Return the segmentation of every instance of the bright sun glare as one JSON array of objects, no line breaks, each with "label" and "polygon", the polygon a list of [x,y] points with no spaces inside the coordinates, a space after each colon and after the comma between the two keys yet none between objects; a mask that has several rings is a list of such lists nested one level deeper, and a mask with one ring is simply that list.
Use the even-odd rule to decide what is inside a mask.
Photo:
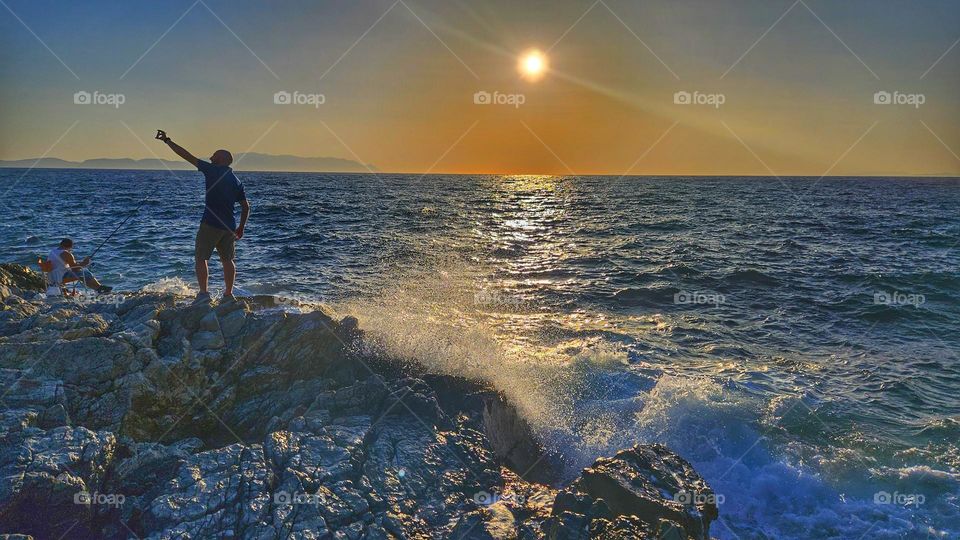
[{"label": "bright sun glare", "polygon": [[545,56],[538,50],[531,50],[521,56],[519,63],[519,69],[521,73],[525,78],[533,80],[539,79],[545,72],[547,68],[547,61]]}]

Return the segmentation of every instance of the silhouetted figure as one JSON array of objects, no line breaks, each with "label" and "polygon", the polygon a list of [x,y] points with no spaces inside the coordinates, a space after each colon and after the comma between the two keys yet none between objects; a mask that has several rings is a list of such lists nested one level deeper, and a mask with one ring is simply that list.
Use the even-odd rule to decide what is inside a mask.
[{"label": "silhouetted figure", "polygon": [[[233,289],[236,275],[235,254],[235,242],[243,237],[250,210],[250,205],[246,198],[243,185],[231,169],[233,158],[229,151],[221,149],[213,153],[208,162],[198,159],[170,139],[163,130],[158,130],[156,138],[163,141],[179,156],[196,167],[204,174],[206,187],[205,208],[195,243],[195,270],[200,291],[197,296],[196,302],[209,301],[210,297],[208,290],[208,261],[215,248],[223,265],[225,287],[223,300],[234,300]],[[239,226],[235,225],[234,204],[239,203],[241,207],[241,216]]]}]

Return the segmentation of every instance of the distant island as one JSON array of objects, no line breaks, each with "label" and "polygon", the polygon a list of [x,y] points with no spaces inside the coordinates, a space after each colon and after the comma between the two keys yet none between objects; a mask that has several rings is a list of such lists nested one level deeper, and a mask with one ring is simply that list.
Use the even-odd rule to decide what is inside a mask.
[{"label": "distant island", "polygon": [[[347,159],[330,157],[305,157],[289,155],[275,155],[250,152],[234,155],[238,170],[245,171],[308,172],[362,172],[379,171],[374,166]],[[57,158],[44,157],[40,158],[17,160],[0,160],[0,168],[43,168],[88,169],[153,170],[188,170],[192,168],[189,164],[181,160],[114,158],[100,158],[81,161],[69,161]]]}]

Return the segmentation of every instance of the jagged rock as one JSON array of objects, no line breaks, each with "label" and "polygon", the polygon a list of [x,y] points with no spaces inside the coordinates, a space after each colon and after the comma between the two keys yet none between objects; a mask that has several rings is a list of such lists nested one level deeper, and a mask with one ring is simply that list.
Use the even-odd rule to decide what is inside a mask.
[{"label": "jagged rock", "polygon": [[124,377],[140,368],[136,361],[133,348],[127,342],[104,337],[87,337],[73,340],[57,340],[52,343],[40,342],[9,344],[0,344],[0,366],[29,366],[35,373],[63,381],[67,396],[69,416],[80,424],[96,428],[117,429],[121,419],[129,406],[127,392],[123,385]]},{"label": "jagged rock", "polygon": [[257,445],[251,447],[235,444],[224,448],[196,454],[179,467],[177,474],[165,485],[161,495],[146,504],[142,520],[144,532],[151,531],[145,538],[219,538],[245,531],[272,532],[277,537],[280,529],[272,526],[270,515],[270,497],[269,484],[273,481],[271,469],[265,464],[262,448]]},{"label": "jagged rock", "polygon": [[422,380],[414,378],[405,378],[391,386],[391,392],[386,395],[383,406],[389,409],[398,409],[402,412],[408,412],[416,418],[431,425],[449,429],[453,424],[440,407],[434,390]]},{"label": "jagged rock", "polygon": [[475,494],[498,481],[497,467],[491,454],[481,447],[464,438],[455,437],[453,433],[436,432],[420,420],[408,415],[389,417],[377,424],[365,441],[366,460],[363,465],[364,476],[369,480],[372,490],[397,519],[404,534],[410,536],[448,526],[449,517],[475,506],[473,500]]},{"label": "jagged rock", "polygon": [[264,363],[276,366],[282,369],[294,379],[312,378],[320,375],[334,364],[334,360],[342,358],[345,345],[341,337],[335,332],[336,322],[322,312],[312,312],[303,315],[291,316],[285,314],[274,322],[261,334],[255,331],[244,331],[242,348],[249,351],[245,356],[248,361],[255,359],[259,363]]},{"label": "jagged rock", "polygon": [[22,321],[37,314],[43,307],[37,303],[28,301],[18,296],[10,296],[5,299],[0,298],[0,337],[12,335],[19,332]]},{"label": "jagged rock", "polygon": [[156,356],[155,352],[152,348],[160,332],[160,323],[153,319],[147,319],[140,322],[136,322],[127,329],[113,335],[118,338],[123,339],[136,348],[146,350],[148,354],[152,353],[151,358]]},{"label": "jagged rock", "polygon": [[[538,444],[526,422],[503,397],[474,381],[417,372],[417,367],[370,356],[355,318],[335,319],[324,310],[299,314],[273,309],[269,297],[212,305],[192,305],[188,299],[169,294],[141,293],[121,295],[113,302],[42,301],[20,295],[20,278],[0,274],[0,286],[8,287],[0,316],[0,384],[5,390],[0,418],[0,534],[32,534],[40,538],[67,536],[109,538],[301,538],[346,539],[456,538],[469,539],[706,538],[717,508],[701,502],[713,494],[689,464],[662,447],[636,447],[598,461],[566,490],[530,482],[554,482],[553,456]],[[73,504],[79,492],[123,497],[121,504]],[[679,492],[696,493],[694,505],[673,500]]]},{"label": "jagged rock", "polygon": [[13,436],[12,432],[19,432],[31,426],[47,429],[68,425],[69,417],[65,407],[66,397],[62,382],[57,380],[34,376],[28,371],[12,369],[0,369],[0,387],[3,391],[2,403],[7,407],[0,415],[0,438],[6,439]]},{"label": "jagged rock", "polygon": [[216,311],[212,310],[204,315],[200,320],[197,326],[198,331],[215,332],[220,333],[220,326]]},{"label": "jagged rock", "polygon": [[348,449],[337,445],[333,439],[326,435],[277,431],[269,435],[264,444],[265,453],[274,468],[294,476],[308,490],[314,491],[325,482],[340,480],[348,478],[353,469],[351,463],[351,455]]},{"label": "jagged rock", "polygon": [[215,349],[219,349],[225,346],[225,342],[221,333],[217,332],[201,331],[194,334],[191,339],[191,344],[193,349],[200,351]]},{"label": "jagged rock", "polygon": [[649,525],[642,520],[634,516],[620,516],[613,520],[601,519],[592,521],[590,525],[590,538],[597,540],[618,540],[626,538],[636,539],[677,540],[686,540],[687,536],[683,536],[683,530],[678,524],[676,529],[658,528],[655,533],[651,533]]},{"label": "jagged rock", "polygon": [[19,325],[5,336],[0,338],[0,343],[25,343],[54,341],[58,339],[71,340],[86,337],[103,335],[108,330],[110,315],[105,316],[95,313],[86,313],[78,311],[79,305],[66,301],[71,304],[51,312],[42,312],[38,310],[35,314],[20,321]]},{"label": "jagged rock", "polygon": [[120,459],[113,468],[106,484],[112,492],[123,493],[128,496],[138,496],[149,492],[165,481],[170,480],[181,464],[189,460],[191,456],[202,448],[202,441],[195,438],[188,438],[171,445],[166,445],[159,443],[139,443],[132,441],[126,441],[120,445],[118,452]]},{"label": "jagged rock", "polygon": [[28,426],[20,430],[9,431],[0,448],[0,516],[4,529],[38,536],[57,538],[71,531],[76,536],[94,536],[97,499],[91,504],[89,495],[101,493],[98,489],[112,461],[116,440],[112,433],[91,431],[82,427],[60,427],[48,430]]},{"label": "jagged rock", "polygon": [[0,265],[0,301],[3,301],[9,297],[14,296],[24,297],[29,291],[38,292],[42,292],[46,289],[42,274],[27,267],[19,264],[4,263]]},{"label": "jagged rock", "polygon": [[482,509],[469,512],[462,515],[453,530],[450,537],[453,540],[513,540],[517,538],[517,529],[514,516],[505,504],[498,502]]},{"label": "jagged rock", "polygon": [[[616,516],[632,516],[644,523],[648,531],[656,531],[664,519],[679,524],[687,538],[708,540],[710,523],[719,516],[713,492],[690,464],[661,445],[639,445],[619,452],[612,458],[600,458],[590,467],[584,470],[580,477],[573,485],[573,489],[585,493],[591,500],[591,508],[595,501],[603,500],[605,506]],[[582,514],[583,508],[578,494],[560,493],[554,508],[569,508]]]},{"label": "jagged rock", "polygon": [[[253,439],[261,437],[268,432],[264,418],[276,417],[283,422],[288,422],[297,416],[307,413],[312,410],[319,410],[316,404],[326,385],[321,381],[297,381],[291,384],[286,391],[282,390],[269,391],[250,396],[243,399],[238,394],[236,405],[225,415],[224,420],[239,434],[248,439]],[[244,382],[238,392],[244,392],[243,387],[250,388]],[[243,378],[242,381],[250,381],[250,378]],[[260,387],[265,389],[267,385]]]},{"label": "jagged rock", "polygon": [[590,537],[590,518],[586,516],[568,511],[564,511],[548,519],[545,523],[543,528],[546,534],[547,540],[588,540]]},{"label": "jagged rock", "polygon": [[[247,314],[242,307],[238,308],[220,315],[219,321],[222,334],[227,341],[232,344],[237,342],[241,336],[242,331],[246,320]],[[238,306],[243,306],[240,304],[235,304]]]},{"label": "jagged rock", "polygon": [[662,518],[657,527],[657,538],[660,540],[685,540],[683,535],[684,531],[683,527],[679,524],[675,522],[663,519]]},{"label": "jagged rock", "polygon": [[556,475],[551,469],[551,460],[543,459],[545,451],[533,435],[528,424],[522,419],[516,409],[497,395],[492,395],[483,400],[483,424],[485,433],[495,451],[512,469],[522,471],[526,480],[548,483],[556,479]]}]

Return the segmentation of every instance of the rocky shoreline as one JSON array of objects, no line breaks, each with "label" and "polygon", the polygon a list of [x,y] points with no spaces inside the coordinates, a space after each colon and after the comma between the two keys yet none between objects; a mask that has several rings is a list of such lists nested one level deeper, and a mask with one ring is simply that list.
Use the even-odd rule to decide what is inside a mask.
[{"label": "rocky shoreline", "polygon": [[690,464],[661,445],[639,445],[598,460],[569,485],[558,485],[550,460],[512,406],[496,392],[473,381],[430,374],[366,351],[357,321],[320,311],[294,313],[276,308],[272,297],[258,297],[220,305],[191,306],[189,297],[145,292],[106,296],[87,301],[43,299],[40,275],[17,264],[0,267],[0,537],[69,538],[292,538],[387,539],[391,538],[538,539],[625,538],[706,539],[718,514],[711,489]]}]

